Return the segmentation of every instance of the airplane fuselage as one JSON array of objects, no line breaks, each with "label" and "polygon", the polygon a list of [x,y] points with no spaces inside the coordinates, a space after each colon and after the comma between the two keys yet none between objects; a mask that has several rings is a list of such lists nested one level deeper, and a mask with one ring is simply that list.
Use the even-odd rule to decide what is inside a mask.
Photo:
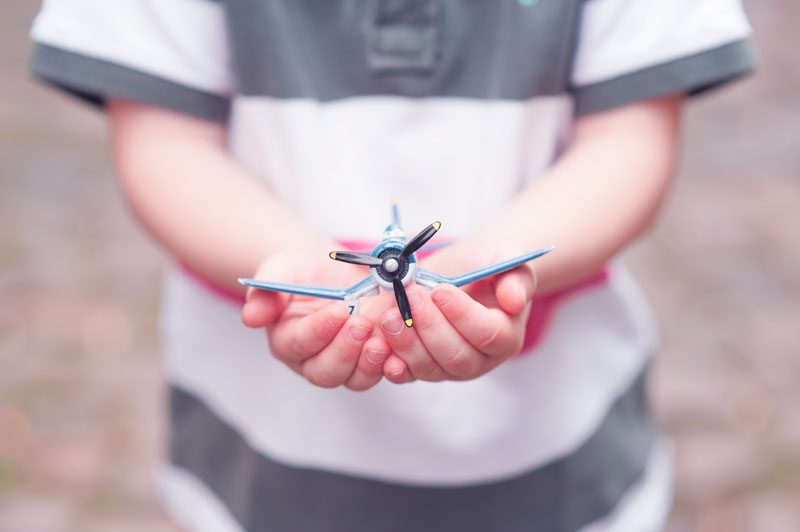
[{"label": "airplane fuselage", "polygon": [[381,242],[374,249],[371,253],[372,256],[382,259],[384,263],[380,266],[370,267],[370,274],[380,287],[390,292],[394,292],[392,278],[399,274],[403,285],[407,285],[413,280],[417,265],[416,254],[413,253],[406,259],[399,255],[407,243],[407,239],[399,224],[391,223],[384,231]]}]

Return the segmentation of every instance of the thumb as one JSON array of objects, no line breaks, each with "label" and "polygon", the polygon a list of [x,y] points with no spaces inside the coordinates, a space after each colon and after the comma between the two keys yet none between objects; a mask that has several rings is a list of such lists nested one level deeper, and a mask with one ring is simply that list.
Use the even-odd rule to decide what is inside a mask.
[{"label": "thumb", "polygon": [[537,287],[535,270],[532,265],[522,265],[512,270],[504,273],[497,277],[495,285],[495,296],[502,310],[507,313],[515,315],[521,313],[532,299]]},{"label": "thumb", "polygon": [[247,293],[247,301],[243,307],[241,317],[242,321],[247,327],[256,328],[264,327],[271,324],[279,318],[288,303],[289,297],[285,294],[257,289],[251,287]]},{"label": "thumb", "polygon": [[[264,327],[276,321],[284,311],[290,299],[290,294],[265,290],[250,287],[247,291],[245,304],[242,309],[241,317],[242,321],[247,327],[256,328]],[[263,262],[256,272],[253,278],[282,282],[292,282],[291,264],[280,256],[274,256]]]}]

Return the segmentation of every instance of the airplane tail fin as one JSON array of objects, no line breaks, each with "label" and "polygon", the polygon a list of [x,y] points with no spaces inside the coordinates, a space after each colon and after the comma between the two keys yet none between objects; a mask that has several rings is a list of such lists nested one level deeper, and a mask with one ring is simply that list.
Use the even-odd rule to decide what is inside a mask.
[{"label": "airplane tail fin", "polygon": [[400,225],[399,218],[399,213],[398,204],[397,200],[393,200],[392,203],[392,224],[399,226]]}]

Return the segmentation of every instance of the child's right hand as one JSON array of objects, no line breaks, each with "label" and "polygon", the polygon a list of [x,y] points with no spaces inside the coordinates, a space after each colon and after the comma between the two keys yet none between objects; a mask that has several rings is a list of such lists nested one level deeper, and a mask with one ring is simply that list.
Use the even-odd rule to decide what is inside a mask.
[{"label": "child's right hand", "polygon": [[[351,316],[343,303],[317,298],[261,290],[250,288],[247,294],[247,302],[242,310],[242,321],[250,328],[266,327],[272,354],[313,384],[328,388],[344,385],[353,390],[366,390],[379,382],[383,373],[383,364],[391,351],[383,336],[373,327],[378,315],[369,317],[371,308],[375,314],[384,306],[379,300],[384,296],[362,299],[362,315]],[[257,270],[254,278],[296,284],[305,284],[329,287],[346,287],[355,284],[367,275],[366,268],[343,263],[333,264],[327,255],[336,245],[332,243],[327,249],[324,245],[302,250],[292,249],[271,255]]]}]

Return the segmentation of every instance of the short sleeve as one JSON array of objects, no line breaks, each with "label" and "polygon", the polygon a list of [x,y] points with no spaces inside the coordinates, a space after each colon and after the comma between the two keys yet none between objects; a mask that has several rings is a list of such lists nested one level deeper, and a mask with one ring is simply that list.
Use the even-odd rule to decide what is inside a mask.
[{"label": "short sleeve", "polygon": [[585,0],[576,54],[571,75],[571,91],[575,99],[576,114],[580,115],[681,91],[689,95],[698,94],[749,73],[755,64],[748,40],[750,27],[739,0]]},{"label": "short sleeve", "polygon": [[102,105],[106,98],[115,97],[149,103],[217,122],[225,122],[229,112],[233,81],[230,71],[224,7],[214,0],[46,0],[31,29],[34,47],[31,63],[32,72],[45,81],[97,105]]}]

